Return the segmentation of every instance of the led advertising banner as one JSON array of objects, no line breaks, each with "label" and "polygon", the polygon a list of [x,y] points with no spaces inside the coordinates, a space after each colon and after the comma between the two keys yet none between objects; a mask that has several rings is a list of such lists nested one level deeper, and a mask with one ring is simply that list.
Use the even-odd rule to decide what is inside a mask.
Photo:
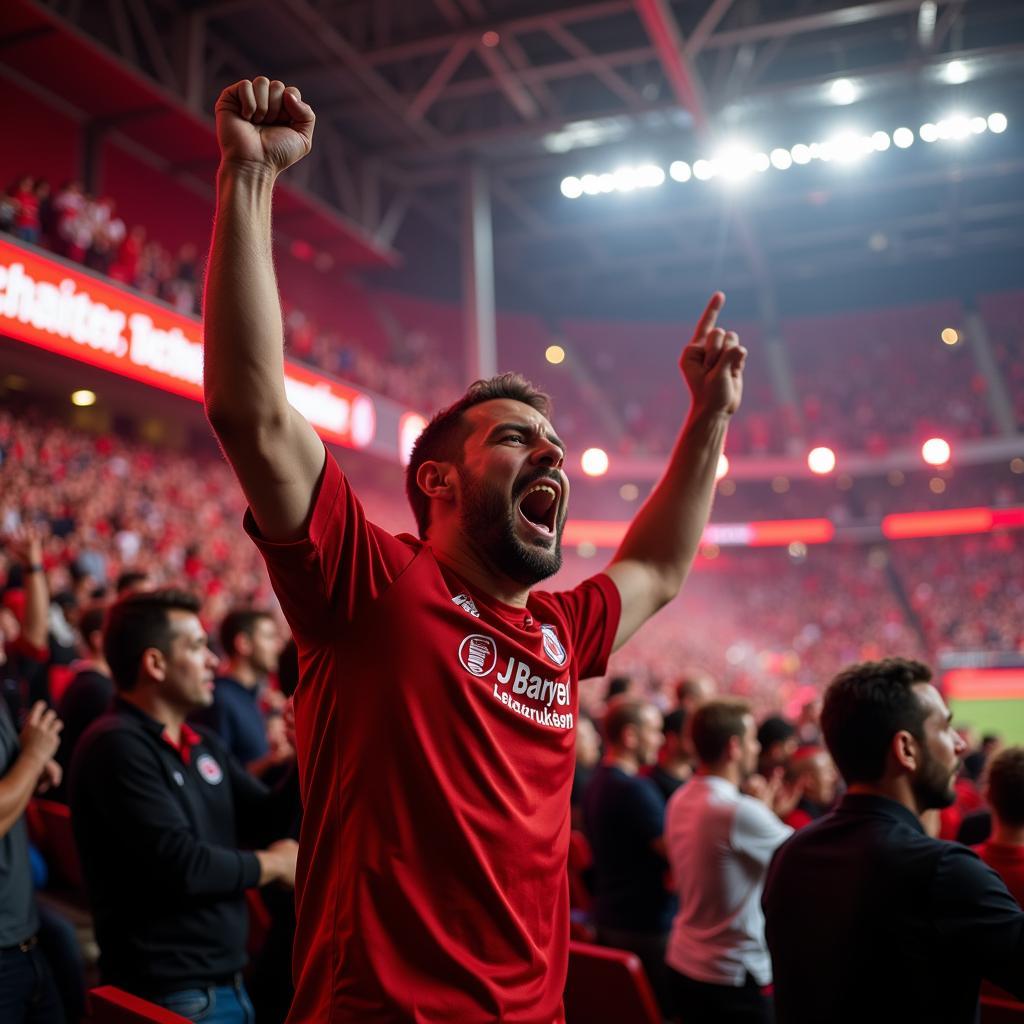
[{"label": "led advertising banner", "polygon": [[[201,322],[53,258],[0,240],[0,334],[197,401],[202,401],[203,346]],[[285,382],[289,402],[304,415],[325,440],[348,447],[364,448],[373,441],[376,430],[376,408],[370,396],[286,359]]]}]

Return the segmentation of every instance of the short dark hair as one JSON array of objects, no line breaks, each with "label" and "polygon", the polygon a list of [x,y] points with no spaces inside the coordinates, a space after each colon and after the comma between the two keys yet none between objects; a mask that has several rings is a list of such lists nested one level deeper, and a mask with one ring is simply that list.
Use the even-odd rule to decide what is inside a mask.
[{"label": "short dark hair", "polygon": [[134,688],[145,651],[153,647],[168,655],[172,638],[170,611],[184,611],[199,615],[200,600],[188,591],[172,588],[164,588],[154,591],[129,593],[111,605],[105,618],[103,648],[117,690],[127,692]]},{"label": "short dark hair", "polygon": [[417,474],[421,465],[428,461],[458,461],[468,433],[462,414],[474,406],[496,399],[508,399],[518,401],[530,406],[550,420],[551,399],[523,377],[515,373],[505,373],[494,377],[475,381],[456,402],[435,414],[422,432],[414,445],[406,471],[406,493],[415,518],[420,538],[425,540],[430,522],[429,500],[417,483]]},{"label": "short dark hair", "polygon": [[138,570],[127,570],[119,574],[116,581],[115,588],[116,594],[119,596],[126,591],[137,588],[141,584],[147,583],[149,577],[146,572]]},{"label": "short dark hair", "polygon": [[666,736],[670,735],[675,735],[681,738],[685,730],[687,719],[687,713],[685,709],[681,708],[676,708],[666,714],[663,720],[663,731]]},{"label": "short dark hair", "polygon": [[629,726],[638,726],[642,724],[644,712],[654,705],[642,698],[621,694],[608,702],[603,724],[604,737],[607,743],[616,745],[620,743],[625,730]]},{"label": "short dark hair", "polygon": [[628,692],[632,683],[632,678],[626,675],[615,675],[609,679],[604,700],[609,701],[619,696]]},{"label": "short dark hair", "polygon": [[992,758],[987,767],[987,780],[989,801],[995,814],[1002,823],[1015,827],[1024,826],[1024,747],[1017,746],[1004,749]]},{"label": "short dark hair", "polygon": [[87,647],[92,651],[93,647],[90,637],[97,632],[102,632],[107,613],[107,607],[103,604],[95,604],[82,611],[78,623],[79,632]]},{"label": "short dark hair", "polygon": [[267,609],[248,607],[230,610],[222,621],[219,633],[220,642],[225,656],[232,657],[235,653],[234,644],[239,635],[252,636],[258,623],[265,619],[273,620],[273,614]]},{"label": "short dark hair", "polygon": [[797,734],[797,730],[794,724],[783,716],[773,715],[764,719],[758,728],[757,739],[763,750],[767,752],[773,744],[787,741]]},{"label": "short dark hair", "polygon": [[694,713],[690,728],[690,736],[699,759],[704,764],[717,764],[725,754],[731,737],[742,738],[746,731],[746,718],[752,715],[752,707],[747,701],[737,698],[719,698],[701,705]]},{"label": "short dark hair", "polygon": [[847,667],[834,678],[826,690],[821,717],[822,729],[827,747],[847,784],[876,782],[883,776],[892,736],[904,729],[922,741],[927,711],[913,690],[914,685],[932,680],[931,670],[921,662],[900,658],[889,658],[884,660],[859,663]]}]

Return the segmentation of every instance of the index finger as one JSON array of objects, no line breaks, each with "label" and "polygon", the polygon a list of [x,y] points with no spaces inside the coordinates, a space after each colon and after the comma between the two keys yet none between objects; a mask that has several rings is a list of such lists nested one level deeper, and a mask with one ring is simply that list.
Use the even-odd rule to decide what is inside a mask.
[{"label": "index finger", "polygon": [[698,323],[694,335],[695,339],[702,337],[715,327],[718,314],[723,306],[725,299],[724,293],[716,291],[712,296]]},{"label": "index finger", "polygon": [[26,724],[30,723],[34,725],[38,725],[47,707],[46,703],[41,700],[37,700],[33,705],[26,719]]}]

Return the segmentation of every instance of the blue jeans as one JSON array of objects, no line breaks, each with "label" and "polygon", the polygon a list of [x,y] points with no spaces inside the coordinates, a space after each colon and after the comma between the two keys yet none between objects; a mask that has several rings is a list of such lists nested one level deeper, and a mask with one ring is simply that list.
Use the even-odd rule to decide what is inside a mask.
[{"label": "blue jeans", "polygon": [[5,1024],[64,1024],[65,1019],[61,1002],[47,960],[38,945],[33,940],[20,948],[16,947],[0,951],[0,1020]]},{"label": "blue jeans", "polygon": [[233,984],[186,989],[151,998],[151,1001],[188,1019],[205,1024],[254,1024],[255,1018],[253,1007],[240,975]]}]

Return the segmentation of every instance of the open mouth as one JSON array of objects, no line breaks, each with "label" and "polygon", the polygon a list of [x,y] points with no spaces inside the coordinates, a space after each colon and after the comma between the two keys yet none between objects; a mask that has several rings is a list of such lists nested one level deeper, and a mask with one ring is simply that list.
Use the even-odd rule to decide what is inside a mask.
[{"label": "open mouth", "polygon": [[518,510],[521,517],[536,531],[551,537],[555,532],[560,492],[558,485],[552,482],[540,481],[529,488],[518,502]]}]

